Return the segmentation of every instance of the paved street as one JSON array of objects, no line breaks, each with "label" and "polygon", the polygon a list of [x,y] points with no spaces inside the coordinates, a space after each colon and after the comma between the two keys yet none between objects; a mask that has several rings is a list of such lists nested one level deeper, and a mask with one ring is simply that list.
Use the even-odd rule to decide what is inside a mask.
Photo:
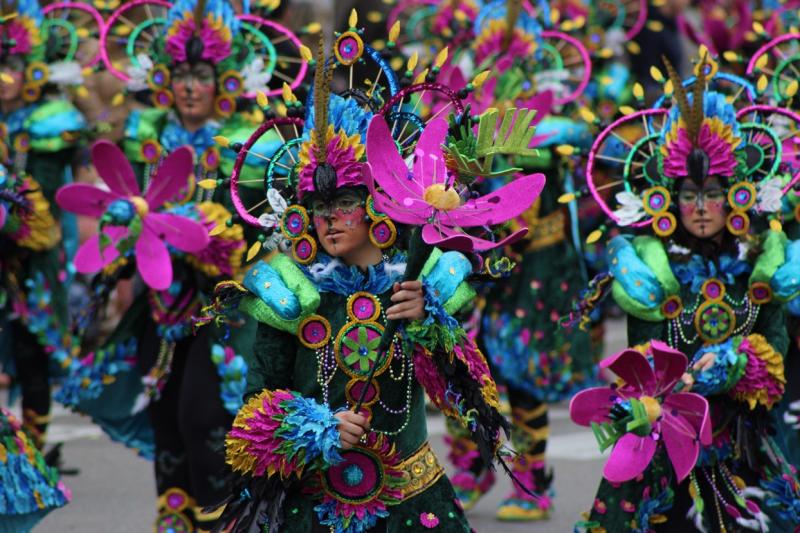
[{"label": "paved street", "polygon": [[[51,441],[65,440],[64,455],[67,466],[80,468],[80,476],[64,478],[73,491],[73,501],[63,509],[51,513],[35,531],[41,533],[85,532],[90,533],[142,533],[151,531],[155,510],[155,496],[150,463],[137,457],[131,451],[111,442],[86,420],[58,409],[50,433]],[[472,525],[478,532],[511,533],[516,532],[569,533],[582,512],[591,505],[603,463],[591,432],[570,422],[565,404],[552,407],[550,418],[552,438],[548,446],[548,457],[555,470],[556,508],[550,520],[535,524],[511,524],[495,522],[494,515],[497,503],[509,489],[511,483],[501,475],[497,485],[469,514]],[[433,415],[429,417],[431,440],[441,459],[446,456],[442,440],[445,425],[441,416]],[[607,352],[620,348],[621,323],[615,323],[609,327]]]}]

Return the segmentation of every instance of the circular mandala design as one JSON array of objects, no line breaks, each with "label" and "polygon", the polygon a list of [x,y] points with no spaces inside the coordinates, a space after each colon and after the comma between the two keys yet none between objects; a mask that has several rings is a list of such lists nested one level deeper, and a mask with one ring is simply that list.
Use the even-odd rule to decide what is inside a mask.
[{"label": "circular mandala design", "polygon": [[362,406],[368,407],[377,402],[380,397],[380,388],[377,380],[372,380],[369,384],[365,380],[357,379],[352,379],[346,386],[345,392],[348,402],[352,405],[357,404],[365,388],[367,389]]},{"label": "circular mandala design", "polygon": [[325,345],[329,342],[331,335],[331,327],[329,322],[323,317],[319,315],[312,315],[305,319],[298,327],[298,337],[303,345],[311,349],[318,349]]},{"label": "circular mandala design", "polygon": [[716,344],[724,341],[730,337],[735,327],[736,319],[733,311],[727,303],[720,301],[706,302],[699,307],[695,315],[695,329],[702,340],[711,344]]},{"label": "circular mandala design", "polygon": [[355,32],[349,31],[342,34],[337,40],[334,47],[334,52],[337,59],[340,63],[346,66],[354,63],[362,56],[364,49],[364,44],[362,38]]},{"label": "circular mandala design", "polygon": [[375,321],[379,316],[381,311],[381,306],[379,300],[372,294],[365,292],[357,292],[348,299],[347,306],[347,313],[352,321],[369,322]]},{"label": "circular mandala design", "polygon": [[336,359],[339,367],[351,378],[360,378],[368,375],[372,367],[379,363],[373,375],[378,376],[384,372],[391,362],[392,356],[392,347],[387,355],[380,355],[377,350],[383,331],[383,326],[373,322],[352,322],[345,325],[339,332],[334,344]]},{"label": "circular mandala design", "polygon": [[380,458],[362,449],[355,448],[341,453],[343,461],[330,467],[323,476],[323,486],[326,493],[338,501],[353,504],[364,504],[378,497],[384,485],[384,469]]}]

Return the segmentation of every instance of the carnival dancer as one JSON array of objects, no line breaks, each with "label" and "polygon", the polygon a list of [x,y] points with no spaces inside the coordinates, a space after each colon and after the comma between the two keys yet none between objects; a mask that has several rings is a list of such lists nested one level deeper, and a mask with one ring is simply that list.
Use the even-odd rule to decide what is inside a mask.
[{"label": "carnival dancer", "polygon": [[[117,47],[137,51],[126,73],[117,62],[108,61],[107,69],[128,81],[129,92],[147,91],[153,106],[130,112],[121,149],[108,142],[97,142],[92,149],[93,162],[109,191],[86,185],[74,184],[59,191],[58,200],[65,209],[100,219],[100,233],[83,244],[75,259],[76,269],[85,273],[96,273],[93,303],[77,324],[81,330],[95,319],[95,312],[120,279],[133,276],[137,286],[134,301],[109,339],[94,352],[68,362],[70,377],[59,392],[59,400],[89,415],[113,437],[154,460],[158,504],[157,531],[205,529],[213,518],[201,510],[220,498],[225,485],[224,438],[241,404],[247,367],[241,355],[253,344],[254,322],[243,319],[224,328],[208,327],[194,335],[193,318],[208,301],[216,281],[240,276],[248,241],[242,227],[232,215],[230,199],[223,188],[213,190],[231,171],[236,152],[218,147],[213,138],[224,134],[235,141],[246,136],[255,125],[239,106],[260,93],[279,94],[284,78],[297,86],[307,67],[300,55],[298,37],[278,24],[247,14],[235,15],[227,1],[188,1],[165,6],[160,2],[126,2],[108,18],[101,40],[104,58],[119,57]],[[243,180],[260,175],[267,163],[255,157],[238,171]],[[269,138],[252,150],[255,155],[271,153]],[[292,47],[294,56],[284,55],[286,46]],[[140,20],[135,32],[126,26]],[[280,65],[297,76],[290,79]],[[144,15],[158,10],[155,19]]]},{"label": "carnival dancer", "polygon": [[5,408],[0,407],[0,451],[3,459],[0,463],[0,530],[4,533],[28,533],[47,513],[68,503],[71,497],[69,489],[60,481],[57,469],[47,464],[33,439],[25,430],[19,420]]},{"label": "carnival dancer", "polygon": [[[572,177],[556,149],[559,145],[588,145],[591,138],[585,122],[555,115],[579,97],[589,81],[591,70],[588,53],[578,39],[556,30],[546,29],[521,2],[500,0],[484,4],[441,2],[430,26],[450,29],[455,48],[444,72],[455,87],[465,78],[464,65],[471,65],[476,73],[492,69],[485,83],[467,97],[474,113],[496,107],[500,112],[522,106],[536,110],[537,132],[529,147],[538,149],[535,155],[511,155],[507,165],[550,174],[542,195],[511,223],[511,228],[530,227],[529,235],[504,252],[517,264],[511,275],[492,284],[484,294],[479,322],[478,342],[488,357],[494,377],[507,388],[513,424],[512,440],[518,455],[514,460],[513,472],[525,487],[515,485],[497,507],[498,520],[527,521],[547,518],[550,514],[552,473],[546,469],[545,454],[549,430],[547,403],[567,397],[591,375],[593,363],[589,333],[576,328],[569,330],[561,327],[558,320],[569,311],[572,300],[584,284],[582,260],[571,236],[568,210],[557,202]],[[470,509],[494,484],[494,474],[482,463],[473,442],[456,425],[448,424],[451,459],[458,470],[451,480],[464,507]],[[489,190],[502,184],[509,177],[500,173],[487,177],[482,187]],[[463,29],[465,19],[472,23],[468,30]]]},{"label": "carnival dancer", "polygon": [[[797,472],[788,462],[774,433],[776,412],[785,384],[783,357],[788,346],[781,303],[798,294],[798,243],[787,240],[778,220],[785,183],[777,175],[783,161],[779,137],[771,127],[781,109],[747,103],[748,95],[733,99],[708,87],[730,88],[730,80],[721,79],[716,62],[705,55],[695,67],[695,77],[683,82],[667,63],[672,98],[663,100],[665,106],[635,112],[618,120],[601,133],[590,152],[587,175],[592,188],[594,158],[603,158],[606,142],[620,128],[638,123],[640,140],[632,143],[619,179],[618,209],[612,211],[599,194],[596,199],[614,222],[654,234],[614,238],[609,245],[611,294],[628,316],[628,343],[652,358],[653,369],[636,352],[627,352],[606,363],[623,380],[610,388],[581,392],[572,402],[572,418],[581,425],[593,424],[602,447],[615,446],[587,521],[579,524],[590,531],[672,531],[681,529],[707,531],[787,531],[800,521]],[[682,388],[705,397],[707,404],[680,396]],[[668,354],[670,348],[686,353],[690,366],[681,376],[688,360]]]},{"label": "carnival dancer", "polygon": [[[469,119],[455,89],[436,82],[442,58],[414,84],[414,65],[401,82],[379,52],[363,42],[353,13],[349,30],[340,34],[333,46],[334,57],[324,61],[320,45],[311,104],[289,117],[276,117],[265,123],[243,147],[239,157],[245,159],[251,142],[276,127],[299,130],[276,155],[286,167],[274,166],[268,177],[270,210],[252,220],[270,234],[268,244],[288,240],[285,250],[251,268],[241,287],[233,283],[218,287],[220,308],[235,302],[260,322],[249,366],[246,400],[227,439],[227,460],[244,479],[229,501],[218,527],[245,531],[266,519],[269,531],[466,531],[470,530],[443,469],[426,439],[423,386],[436,406],[458,419],[475,440],[484,461],[493,462],[504,421],[498,410],[496,390],[485,360],[453,316],[475,296],[466,280],[473,268],[466,256],[451,249],[478,253],[520,238],[523,230],[495,243],[482,227],[493,226],[523,211],[541,190],[543,175],[522,176],[487,196],[472,195],[465,184],[484,172],[495,151],[528,151],[532,113],[524,110],[495,137],[497,113],[481,116],[477,143],[473,127],[450,127],[439,116],[427,121],[413,113],[415,99],[431,92],[448,100],[455,124]],[[354,86],[328,96],[335,69],[346,72],[358,63],[365,78],[381,82],[362,89]],[[239,185],[232,179],[234,198]]]},{"label": "carnival dancer", "polygon": [[[0,23],[0,135],[3,148],[0,160],[10,171],[4,180],[17,182],[12,191],[27,206],[20,208],[32,215],[23,219],[9,218],[2,235],[3,254],[0,258],[0,299],[2,335],[11,335],[10,348],[0,355],[0,360],[21,390],[23,424],[37,447],[42,448],[50,416],[51,394],[51,356],[69,356],[72,346],[68,339],[67,285],[69,278],[66,244],[74,234],[71,220],[60,209],[55,200],[56,189],[72,180],[72,169],[87,126],[86,120],[59,88],[82,84],[82,67],[89,66],[99,58],[81,55],[77,46],[66,52],[60,45],[62,38],[77,38],[76,29],[67,22],[60,26],[50,23],[47,9],[43,11],[35,0],[22,0],[11,9],[3,2]],[[11,227],[12,219],[21,223],[18,228]],[[61,7],[49,6],[49,13]]]}]

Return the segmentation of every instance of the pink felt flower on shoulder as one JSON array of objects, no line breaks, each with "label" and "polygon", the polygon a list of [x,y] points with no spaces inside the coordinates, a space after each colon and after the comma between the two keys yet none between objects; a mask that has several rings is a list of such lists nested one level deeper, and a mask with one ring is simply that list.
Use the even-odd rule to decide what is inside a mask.
[{"label": "pink felt flower on shoulder", "polygon": [[173,272],[168,244],[178,250],[191,253],[203,250],[209,243],[208,231],[202,223],[174,213],[158,212],[166,202],[177,199],[185,189],[193,171],[193,155],[189,147],[181,147],[169,154],[154,173],[146,192],[141,192],[133,170],[122,151],[115,144],[102,140],[92,145],[92,159],[98,173],[110,190],[105,190],[89,184],[79,183],[69,184],[59,189],[56,198],[59,205],[69,212],[102,219],[100,232],[83,243],[75,257],[75,268],[82,273],[96,273],[132,248],[139,273],[147,285],[156,290],[165,290],[171,285]]},{"label": "pink felt flower on shoulder", "polygon": [[422,238],[428,244],[466,252],[486,251],[516,241],[527,233],[527,228],[523,228],[499,241],[490,241],[466,233],[461,228],[490,226],[501,224],[519,215],[532,204],[541,192],[545,182],[543,173],[521,176],[492,193],[476,198],[465,198],[469,193],[468,189],[458,190],[453,178],[448,171],[442,147],[448,131],[448,123],[442,119],[434,119],[423,129],[415,149],[413,165],[411,170],[399,152],[384,119],[376,115],[368,126],[366,148],[370,175],[368,183],[378,209],[397,222],[422,227]]},{"label": "pink felt flower on shoulder", "polygon": [[659,341],[651,341],[652,367],[646,356],[635,350],[627,349],[602,362],[600,367],[610,369],[623,381],[622,385],[587,389],[574,396],[570,404],[570,414],[573,421],[579,425],[592,426],[603,449],[613,444],[613,450],[604,469],[604,477],[611,482],[617,483],[634,479],[645,470],[662,442],[679,481],[689,475],[697,461],[701,445],[710,445],[712,438],[707,400],[697,393],[673,392],[688,364],[687,356]]}]

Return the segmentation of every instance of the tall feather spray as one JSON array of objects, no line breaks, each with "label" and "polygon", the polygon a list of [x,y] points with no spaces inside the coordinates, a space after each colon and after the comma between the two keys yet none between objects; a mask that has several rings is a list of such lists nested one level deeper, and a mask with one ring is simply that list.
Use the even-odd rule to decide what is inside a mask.
[{"label": "tall feather spray", "polygon": [[522,4],[521,0],[508,0],[506,4],[506,23],[505,32],[502,44],[503,49],[506,50],[510,45],[513,38],[514,30],[522,10]]},{"label": "tall feather spray", "polygon": [[203,24],[205,10],[206,4],[206,0],[198,0],[195,6],[194,13],[195,35],[199,36],[201,32]]},{"label": "tall feather spray", "polygon": [[332,80],[333,70],[332,65],[326,65],[325,58],[325,44],[323,36],[320,34],[316,57],[316,62],[317,66],[314,77],[314,146],[316,159],[318,164],[325,162],[327,157],[327,148],[328,140],[327,136],[330,89]]}]

